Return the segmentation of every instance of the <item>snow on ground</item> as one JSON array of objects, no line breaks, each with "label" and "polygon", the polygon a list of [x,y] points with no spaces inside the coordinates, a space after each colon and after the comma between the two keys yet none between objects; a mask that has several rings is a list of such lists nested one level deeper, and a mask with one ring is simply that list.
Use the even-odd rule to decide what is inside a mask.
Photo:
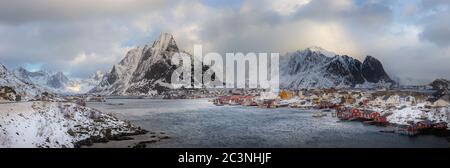
[{"label": "snow on ground", "polygon": [[408,122],[415,122],[425,120],[429,120],[436,123],[443,122],[449,123],[449,109],[448,107],[433,109],[428,110],[430,111],[424,111],[424,104],[420,104],[416,106],[410,106],[398,109],[393,111],[392,115],[391,115],[387,117],[388,121],[388,122],[401,125],[408,125]]},{"label": "snow on ground", "polygon": [[93,136],[104,137],[112,136],[124,133],[134,133],[140,129],[120,120],[111,115],[102,113],[94,109],[77,105],[72,103],[48,102],[23,102],[21,103],[0,104],[0,148],[47,147],[55,148],[68,147],[74,147],[75,143]]},{"label": "snow on ground", "polygon": [[387,117],[388,121],[388,122],[401,125],[408,125],[408,121],[420,121],[422,117],[424,114],[424,112],[418,109],[411,107],[407,107],[402,109],[396,110],[393,111],[393,114]]}]

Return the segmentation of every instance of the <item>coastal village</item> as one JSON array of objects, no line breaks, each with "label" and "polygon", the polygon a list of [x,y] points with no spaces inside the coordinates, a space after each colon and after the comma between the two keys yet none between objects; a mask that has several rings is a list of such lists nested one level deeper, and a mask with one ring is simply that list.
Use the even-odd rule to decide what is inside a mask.
[{"label": "coastal village", "polygon": [[311,117],[335,117],[342,121],[358,121],[368,125],[375,125],[385,127],[379,131],[384,132],[398,133],[412,136],[422,134],[426,134],[447,135],[449,131],[450,109],[450,97],[447,90],[443,90],[436,92],[427,92],[392,90],[381,89],[377,90],[359,90],[355,89],[351,90],[331,89],[313,89],[311,90],[282,90],[277,94],[271,92],[251,93],[247,93],[236,91],[224,96],[220,96],[211,100],[214,105],[221,106],[253,106],[256,108],[297,108],[301,112],[305,110],[310,110],[314,111]]},{"label": "coastal village", "polygon": [[[193,90],[186,89],[182,90],[173,90],[157,97],[149,97],[143,96],[131,97],[141,99],[147,98],[158,99],[191,99],[208,98],[215,106],[251,106],[255,108],[265,108],[269,109],[282,108],[290,108],[299,109],[299,113],[306,110],[314,111],[311,117],[334,117],[339,119],[339,121],[357,121],[369,125],[375,125],[385,127],[379,131],[385,132],[396,133],[412,136],[422,134],[428,134],[447,135],[449,131],[450,109],[450,97],[448,89],[435,90],[429,89],[418,90],[398,89],[332,89],[281,90],[277,93],[272,91],[265,91],[256,89],[244,90],[205,90],[201,89]],[[86,106],[86,102],[106,102],[106,99],[112,98],[99,95],[79,95],[59,97],[50,93],[45,92],[39,97],[34,98],[34,100],[59,102],[71,102],[81,106]],[[0,94],[3,100],[16,101],[21,99],[21,95],[16,93],[7,87],[1,87]]]}]

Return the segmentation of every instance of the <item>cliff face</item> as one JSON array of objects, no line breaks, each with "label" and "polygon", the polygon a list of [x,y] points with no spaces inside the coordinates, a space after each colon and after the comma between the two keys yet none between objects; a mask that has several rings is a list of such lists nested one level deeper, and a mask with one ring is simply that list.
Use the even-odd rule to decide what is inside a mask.
[{"label": "cliff face", "polygon": [[363,63],[361,68],[362,74],[367,81],[372,83],[376,83],[380,81],[391,82],[393,83],[393,80],[389,77],[385,71],[381,62],[375,58],[371,56],[367,56]]}]

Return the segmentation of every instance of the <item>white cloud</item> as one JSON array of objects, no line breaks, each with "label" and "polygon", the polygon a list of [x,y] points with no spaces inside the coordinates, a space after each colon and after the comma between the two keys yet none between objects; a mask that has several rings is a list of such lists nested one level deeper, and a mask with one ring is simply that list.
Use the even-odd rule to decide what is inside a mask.
[{"label": "white cloud", "polygon": [[275,1],[270,1],[271,5],[273,10],[278,13],[285,16],[295,13],[298,9],[304,5],[308,4],[312,0],[277,0]]},{"label": "white cloud", "polygon": [[[71,61],[71,64],[77,65],[86,61],[88,56],[87,57],[86,53],[82,53],[78,55]],[[93,53],[88,57],[95,57],[95,53]]]}]

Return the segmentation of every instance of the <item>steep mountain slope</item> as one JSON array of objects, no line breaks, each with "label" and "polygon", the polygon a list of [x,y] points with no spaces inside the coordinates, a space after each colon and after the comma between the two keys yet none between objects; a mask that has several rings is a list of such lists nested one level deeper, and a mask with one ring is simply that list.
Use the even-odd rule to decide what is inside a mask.
[{"label": "steep mountain slope", "polygon": [[21,97],[18,99],[14,98],[14,99],[19,100],[19,99],[23,101],[26,100],[32,100],[41,95],[45,90],[35,85],[34,84],[17,77],[12,72],[8,71],[6,67],[4,65],[0,64],[0,92],[4,92],[2,90],[7,91],[5,90],[10,90],[13,92],[15,92],[14,97]]},{"label": "steep mountain slope", "polygon": [[315,88],[328,88],[332,87],[343,88],[356,87],[364,85],[368,85],[372,86],[377,84],[382,85],[391,85],[393,82],[384,70],[382,65],[375,57],[367,56],[363,63],[356,59],[345,55],[341,56],[317,47],[313,47],[304,50],[286,54],[285,56],[280,57],[280,87],[290,89]]},{"label": "steep mountain slope", "polygon": [[124,59],[112,67],[111,71],[105,76],[98,86],[91,90],[91,93],[110,95],[154,95],[165,91],[171,87],[170,81],[172,73],[177,67],[171,64],[171,58],[175,53],[179,53],[185,56],[191,56],[184,51],[180,51],[172,35],[171,34],[163,33],[151,46],[147,45],[143,47],[138,47],[131,50],[127,53]]}]

